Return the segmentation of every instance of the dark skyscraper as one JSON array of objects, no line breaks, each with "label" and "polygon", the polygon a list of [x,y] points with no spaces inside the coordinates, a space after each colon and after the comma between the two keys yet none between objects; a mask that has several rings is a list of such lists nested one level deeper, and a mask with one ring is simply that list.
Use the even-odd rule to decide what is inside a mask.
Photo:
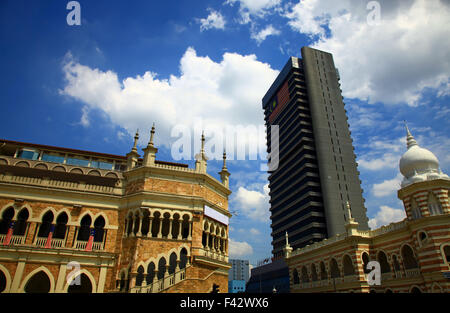
[{"label": "dark skyscraper", "polygon": [[302,59],[291,57],[262,100],[267,130],[268,153],[271,149],[271,125],[279,125],[279,166],[271,172],[269,178],[271,212],[272,242],[274,256],[279,256],[285,243],[285,232],[289,234],[289,243],[294,249],[345,232],[346,213],[346,204],[350,202],[352,215],[359,224],[361,229],[368,229],[368,222],[351,138],[339,82],[339,74],[336,68],[331,54],[304,46],[301,50]]}]

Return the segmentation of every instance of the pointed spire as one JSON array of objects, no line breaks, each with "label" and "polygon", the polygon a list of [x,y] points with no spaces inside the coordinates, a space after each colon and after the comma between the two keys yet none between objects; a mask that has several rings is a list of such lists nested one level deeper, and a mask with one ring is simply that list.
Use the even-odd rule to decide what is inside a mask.
[{"label": "pointed spire", "polygon": [[223,157],[223,164],[222,171],[227,170],[226,161],[226,151],[224,148]]},{"label": "pointed spire", "polygon": [[351,208],[349,201],[346,202],[347,216],[349,222],[352,219]]},{"label": "pointed spire", "polygon": [[289,245],[288,238],[288,234],[286,230],[285,234],[286,244],[287,247]]},{"label": "pointed spire", "polygon": [[202,131],[201,144],[201,153],[203,157],[205,153],[204,148],[205,144],[205,140],[204,131]]},{"label": "pointed spire", "polygon": [[418,145],[416,141],[410,132],[410,131],[407,125],[406,121],[404,121],[407,133],[406,140],[407,138],[407,149],[409,149],[413,146]]},{"label": "pointed spire", "polygon": [[133,152],[137,152],[137,144],[139,137],[139,130],[138,128],[134,137],[134,145],[132,149]]},{"label": "pointed spire", "polygon": [[158,150],[154,145],[155,124],[156,123],[153,123],[150,134],[150,138],[149,142],[147,146],[143,151],[144,151],[144,155],[143,166],[147,167],[154,166],[155,164],[156,154]]},{"label": "pointed spire", "polygon": [[151,130],[151,132],[149,144],[150,146],[154,146],[154,140],[155,128],[155,124],[154,122]]}]

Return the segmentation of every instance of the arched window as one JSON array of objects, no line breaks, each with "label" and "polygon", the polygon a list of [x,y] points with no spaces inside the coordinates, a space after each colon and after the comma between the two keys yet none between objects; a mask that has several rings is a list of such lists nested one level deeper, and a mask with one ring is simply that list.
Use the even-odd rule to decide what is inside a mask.
[{"label": "arched window", "polygon": [[155,212],[154,215],[154,217],[152,221],[152,237],[157,237],[158,233],[159,233],[159,229],[161,221],[160,216],[161,218],[161,216],[160,212]]},{"label": "arched window", "polygon": [[170,226],[170,214],[168,213],[164,213],[163,216],[162,224],[162,228],[161,233],[162,231],[162,236],[166,238],[167,237],[168,237]]},{"label": "arched window", "polygon": [[62,239],[64,239],[66,234],[66,231],[68,219],[67,213],[63,212],[59,214],[56,220],[56,226],[54,231],[53,238]]},{"label": "arched window", "polygon": [[91,217],[87,214],[82,218],[82,219],[80,223],[80,227],[78,232],[77,241],[88,241],[90,234],[90,228],[92,221]]},{"label": "arched window", "polygon": [[128,216],[127,221],[128,225],[127,226],[127,236],[131,236],[130,235],[133,231],[133,215],[130,213]]},{"label": "arched window", "polygon": [[142,284],[144,280],[144,268],[142,265],[138,267],[137,271],[136,282],[136,286],[142,286]]},{"label": "arched window", "polygon": [[450,263],[450,245],[446,245],[443,249],[445,259],[447,263]]},{"label": "arched window", "polygon": [[13,207],[9,207],[4,211],[2,215],[2,219],[0,222],[0,234],[7,234],[9,228],[12,220],[14,216],[15,212]]},{"label": "arched window", "polygon": [[14,231],[13,234],[16,235],[20,236],[24,236],[27,228],[27,221],[29,217],[29,213],[27,209],[25,208],[24,208],[19,212],[18,216],[17,221],[14,227]]},{"label": "arched window", "polygon": [[140,224],[140,217],[139,213],[136,213],[135,216],[135,222],[133,227],[133,229],[134,227],[133,232],[136,236],[138,233],[139,228]]},{"label": "arched window", "polygon": [[317,271],[316,268],[315,264],[312,264],[311,267],[311,271],[312,281],[317,281],[318,279]]},{"label": "arched window", "polygon": [[182,230],[182,239],[187,239],[189,236],[189,217],[188,215],[184,215],[183,217],[182,226],[181,224]]},{"label": "arched window", "polygon": [[186,267],[187,261],[187,250],[184,248],[182,248],[180,252],[180,262],[179,266],[181,270],[182,269]]},{"label": "arched window", "polygon": [[94,224],[95,233],[94,238],[94,242],[103,242],[104,232],[105,232],[104,228],[105,224],[105,218],[104,220],[103,216],[98,216],[95,221]]},{"label": "arched window", "polygon": [[26,284],[25,288],[25,292],[28,293],[46,293],[50,292],[51,285],[50,280],[46,273],[43,271],[39,271],[39,272],[35,274],[30,278]]},{"label": "arched window", "polygon": [[147,268],[147,274],[146,279],[147,285],[150,285],[152,283],[155,276],[155,264],[152,262],[150,262]]},{"label": "arched window", "polygon": [[433,193],[430,193],[428,199],[428,207],[430,215],[439,215],[443,213],[442,210],[441,204],[440,203]]},{"label": "arched window", "polygon": [[51,227],[51,225],[54,219],[54,215],[53,215],[52,211],[49,211],[45,213],[42,219],[42,223],[40,226],[38,234],[38,237],[48,237]]},{"label": "arched window", "polygon": [[392,257],[394,269],[395,273],[396,272],[400,271],[400,265],[399,263],[396,255],[393,255]]},{"label": "arched window", "polygon": [[166,270],[166,259],[163,257],[159,260],[158,265],[158,274],[157,276],[158,280],[163,278]]},{"label": "arched window", "polygon": [[371,273],[370,272],[371,270],[366,268],[368,267],[367,266],[370,261],[369,256],[366,252],[363,252],[362,256],[363,266],[363,270],[365,274]]},{"label": "arched window", "polygon": [[419,206],[418,207],[417,203],[413,197],[411,200],[411,212],[413,219],[417,219],[422,217],[422,215]]},{"label": "arched window", "polygon": [[180,232],[180,215],[176,213],[175,215],[174,213],[172,224],[172,238],[177,239]]},{"label": "arched window", "polygon": [[123,271],[120,275],[119,288],[120,291],[124,290],[125,286],[125,274]]},{"label": "arched window", "polygon": [[299,284],[299,277],[297,269],[294,269],[293,274],[293,284]]},{"label": "arched window", "polygon": [[326,268],[324,262],[322,262],[320,263],[320,267],[321,275],[320,273],[321,279],[322,280],[328,280],[328,276]]},{"label": "arched window", "polygon": [[177,256],[175,252],[174,252],[170,255],[169,260],[169,266],[168,270],[169,274],[173,274],[175,271],[177,263]]},{"label": "arched window", "polygon": [[7,281],[6,276],[3,272],[4,271],[0,270],[0,293],[2,293],[6,288]]},{"label": "arched window", "polygon": [[347,255],[345,255],[343,259],[343,262],[344,276],[354,275],[355,274],[353,264],[351,258]]},{"label": "arched window", "polygon": [[309,276],[307,270],[307,269],[304,265],[302,268],[302,282],[305,283],[309,282]]},{"label": "arched window", "polygon": [[411,289],[411,293],[422,293],[422,292],[418,287],[414,287]]},{"label": "arched window", "polygon": [[79,280],[80,284],[78,285],[76,284],[70,285],[67,292],[70,293],[82,293],[86,294],[88,293],[92,293],[92,284],[89,278],[86,274],[82,273],[79,278]]},{"label": "arched window", "polygon": [[406,270],[411,269],[417,268],[419,267],[416,259],[414,255],[414,253],[412,249],[409,245],[404,245],[401,252],[402,255],[404,266]]},{"label": "arched window", "polygon": [[391,271],[390,266],[388,262],[386,254],[382,251],[381,250],[378,254],[378,261],[380,264],[381,273],[388,273]]},{"label": "arched window", "polygon": [[149,215],[150,215],[149,211],[145,210],[143,213],[143,218],[142,223],[141,232],[143,236],[147,236],[148,233],[150,228],[150,219]]},{"label": "arched window", "polygon": [[340,272],[337,261],[333,258],[332,258],[330,262],[330,268],[331,278],[336,278],[340,277]]}]

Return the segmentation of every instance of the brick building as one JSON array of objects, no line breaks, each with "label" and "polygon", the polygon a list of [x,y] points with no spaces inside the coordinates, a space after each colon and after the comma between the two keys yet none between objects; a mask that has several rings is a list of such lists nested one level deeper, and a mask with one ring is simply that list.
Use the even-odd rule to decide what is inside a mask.
[{"label": "brick building", "polygon": [[[352,215],[353,208],[347,205],[347,217],[346,232],[294,251],[287,242],[284,250],[289,268],[291,292],[445,292],[450,292],[450,210],[448,194],[450,187],[450,178],[440,170],[437,158],[430,151],[420,148],[407,128],[407,150],[400,160],[400,171],[404,177],[397,197],[403,202],[407,217],[402,221],[372,230],[361,230]],[[367,265],[370,261],[377,261],[380,266],[380,284],[369,284]]]},{"label": "brick building", "polygon": [[138,134],[136,134],[133,149],[125,156],[121,156],[4,140],[0,140],[0,292],[209,292],[216,288],[225,293],[228,289],[228,222],[231,215],[228,211],[229,179],[225,156],[219,181],[208,174],[203,135],[202,146],[193,170],[184,164],[156,160],[157,148],[153,145],[154,126],[142,159],[137,151]]}]

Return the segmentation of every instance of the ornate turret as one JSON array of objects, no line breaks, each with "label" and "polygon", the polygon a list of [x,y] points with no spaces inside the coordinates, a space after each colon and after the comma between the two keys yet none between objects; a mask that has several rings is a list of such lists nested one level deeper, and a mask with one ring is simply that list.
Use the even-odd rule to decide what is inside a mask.
[{"label": "ornate turret", "polygon": [[219,172],[220,177],[223,184],[226,188],[229,188],[229,178],[230,174],[226,166],[226,152],[224,149],[223,156],[223,166],[221,172]]},{"label": "ornate turret", "polygon": [[134,145],[130,152],[126,155],[127,157],[127,170],[129,170],[137,166],[138,159],[140,155],[137,152],[137,144],[139,137],[139,131],[138,129],[134,137]]},{"label": "ornate turret", "polygon": [[206,173],[207,167],[207,162],[208,158],[206,157],[204,148],[205,142],[205,137],[203,132],[202,131],[201,144],[201,149],[200,153],[195,156],[196,160],[195,164],[195,168],[196,172]]},{"label": "ornate turret", "polygon": [[406,139],[407,141],[407,150],[401,158],[399,163],[400,171],[404,177],[401,186],[402,188],[416,182],[438,179],[449,179],[449,177],[440,170],[438,160],[434,154],[428,150],[420,147],[410,132],[405,122],[405,124],[407,135]]},{"label": "ornate turret", "polygon": [[144,166],[154,166],[155,162],[156,154],[158,150],[154,145],[155,123],[154,125],[154,122],[151,131],[149,143],[145,149],[143,149],[144,153],[143,167]]}]

